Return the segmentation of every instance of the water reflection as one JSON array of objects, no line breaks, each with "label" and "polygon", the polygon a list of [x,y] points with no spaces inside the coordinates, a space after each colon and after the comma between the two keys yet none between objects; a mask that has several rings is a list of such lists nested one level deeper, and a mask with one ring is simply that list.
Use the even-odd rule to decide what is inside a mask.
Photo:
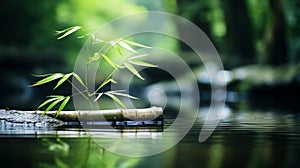
[{"label": "water reflection", "polygon": [[[268,111],[236,110],[227,107],[221,121],[211,137],[202,143],[198,142],[199,133],[202,127],[207,108],[201,108],[199,112],[199,117],[191,130],[180,143],[168,150],[160,154],[146,157],[128,157],[115,154],[108,151],[103,148],[95,141],[95,137],[90,137],[82,131],[79,136],[79,128],[67,128],[61,129],[61,134],[57,134],[49,137],[45,136],[42,138],[28,138],[22,136],[11,138],[1,136],[0,141],[0,146],[1,152],[0,157],[1,167],[33,167],[208,167],[212,168],[227,167],[299,167],[298,153],[300,150],[300,115],[295,113],[283,113]],[[122,138],[127,139],[129,143],[131,138],[137,138],[145,139],[150,138],[162,138],[166,141],[171,141],[172,137],[159,136],[162,130],[156,131],[150,129],[138,130],[133,129],[129,130],[124,129]],[[100,138],[106,137],[111,132],[108,130],[95,129],[94,131],[98,133]],[[174,121],[171,119],[166,119],[164,127],[168,127]],[[68,136],[62,134],[63,130]],[[72,138],[72,133],[74,137],[80,137],[82,138]],[[147,148],[140,147],[142,150]]]},{"label": "water reflection", "polygon": [[49,155],[50,153],[51,163],[40,160],[38,163],[38,167],[98,167],[106,167],[110,168],[119,167],[135,167],[137,163],[138,163],[140,159],[131,159],[129,160],[114,154],[106,151],[94,142],[92,138],[80,139],[81,140],[67,139],[61,139],[59,138],[55,139],[51,139],[45,138],[43,139],[45,150],[39,154],[43,155],[47,155],[49,159]]}]

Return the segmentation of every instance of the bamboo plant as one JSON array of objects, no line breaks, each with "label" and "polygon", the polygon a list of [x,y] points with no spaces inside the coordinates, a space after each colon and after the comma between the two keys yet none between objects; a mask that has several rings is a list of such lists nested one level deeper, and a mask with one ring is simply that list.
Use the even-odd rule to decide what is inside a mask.
[{"label": "bamboo plant", "polygon": [[[143,57],[150,56],[147,54],[141,54],[134,48],[149,48],[151,47],[130,40],[124,39],[118,39],[107,41],[96,37],[92,34],[88,34],[86,35],[91,36],[92,44],[103,43],[102,47],[92,54],[88,58],[86,65],[88,67],[91,63],[95,62],[99,64],[103,60],[110,65],[113,69],[109,75],[100,83],[95,91],[92,92],[88,89],[86,80],[87,76],[81,76],[74,72],[66,73],[60,73],[62,72],[40,75],[35,75],[38,77],[44,77],[30,86],[37,86],[46,84],[50,82],[57,82],[53,90],[57,89],[64,83],[69,83],[71,87],[72,87],[78,91],[75,95],[79,94],[84,97],[87,101],[92,102],[92,101],[97,102],[101,97],[106,96],[110,97],[114,101],[119,104],[122,108],[126,108],[125,104],[118,97],[127,97],[133,99],[138,99],[138,98],[125,93],[123,90],[112,90],[101,92],[101,88],[110,83],[118,83],[117,79],[113,79],[113,75],[118,71],[122,71],[126,69],[130,71],[134,75],[144,81],[144,79],[137,70],[135,66],[154,67],[158,66],[139,60]],[[45,110],[43,111],[43,115],[47,113],[49,110],[53,110],[57,106],[56,115],[57,117],[70,101],[71,98],[75,96],[74,94],[71,95],[51,95],[47,96],[47,99],[38,106],[38,109],[45,107]],[[58,39],[62,39],[83,28],[79,26],[74,26],[61,31],[57,31]],[[116,49],[119,56],[124,57],[118,63],[114,62],[109,54],[109,50]],[[71,78],[72,77],[85,89],[79,90],[72,81]],[[130,57],[125,57],[122,50],[132,53]]]}]

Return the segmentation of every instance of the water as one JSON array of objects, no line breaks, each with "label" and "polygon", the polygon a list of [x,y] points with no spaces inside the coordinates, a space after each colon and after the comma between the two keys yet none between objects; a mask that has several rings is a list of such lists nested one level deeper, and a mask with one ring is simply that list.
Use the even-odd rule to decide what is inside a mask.
[{"label": "water", "polygon": [[[199,133],[202,128],[206,109],[202,108],[199,113],[199,117],[190,131],[180,142],[165,152],[156,155],[145,157],[128,157],[118,155],[101,148],[97,142],[97,137],[90,137],[86,131],[97,132],[100,138],[114,130],[100,129],[96,129],[90,130],[73,127],[62,128],[51,130],[25,130],[21,132],[6,131],[4,135],[3,129],[0,136],[0,150],[1,148],[0,161],[1,167],[111,167],[183,167],[192,168],[207,167],[211,168],[226,167],[245,167],[249,168],[266,167],[299,167],[300,161],[299,157],[300,147],[300,115],[296,113],[267,111],[245,110],[234,110],[227,107],[218,126],[211,136],[203,143],[198,142]],[[119,130],[121,132],[124,139],[140,138],[151,139],[154,137],[159,138],[162,132],[170,126],[174,120],[166,118],[164,127],[153,127],[135,128]],[[164,137],[164,141],[172,141],[172,137]]]}]

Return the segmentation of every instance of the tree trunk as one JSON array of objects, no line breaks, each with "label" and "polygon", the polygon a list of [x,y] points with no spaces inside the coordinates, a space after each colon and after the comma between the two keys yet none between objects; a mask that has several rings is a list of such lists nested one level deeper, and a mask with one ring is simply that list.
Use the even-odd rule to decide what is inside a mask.
[{"label": "tree trunk", "polygon": [[225,47],[227,51],[228,55],[228,63],[230,67],[233,67],[242,65],[255,63],[255,50],[253,41],[252,28],[252,24],[249,17],[247,7],[246,0],[223,0],[223,4],[225,17],[225,21],[227,30]]},{"label": "tree trunk", "polygon": [[287,63],[288,59],[287,58],[287,50],[286,29],[286,20],[284,14],[283,4],[283,0],[269,0],[270,16],[270,20],[269,27],[267,27],[266,34],[265,50],[263,55],[261,59],[261,63],[274,65],[278,65],[282,64]]},{"label": "tree trunk", "polygon": [[[209,18],[209,13],[211,9],[210,8],[208,4],[209,3],[208,1],[198,0],[177,0],[178,10],[178,14],[183,17],[189,20],[199,27],[212,41],[211,28],[211,21],[207,18]],[[187,46],[183,45],[180,46],[183,51],[189,51],[189,49]],[[182,30],[180,26],[178,26],[178,27],[179,32],[184,32],[187,30]]]}]

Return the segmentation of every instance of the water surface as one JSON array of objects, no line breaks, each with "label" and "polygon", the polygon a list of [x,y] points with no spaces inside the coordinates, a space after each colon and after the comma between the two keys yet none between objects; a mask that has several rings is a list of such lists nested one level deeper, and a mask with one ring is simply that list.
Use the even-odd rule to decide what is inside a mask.
[{"label": "water surface", "polygon": [[[99,139],[115,130],[99,129],[88,130],[76,127],[65,127],[57,129],[40,129],[30,130],[17,131],[11,128],[2,128],[0,137],[0,162],[3,167],[113,167],[201,167],[208,167],[212,168],[225,167],[247,167],[251,168],[264,167],[299,167],[300,161],[298,155],[300,151],[300,115],[294,112],[254,111],[256,110],[233,110],[227,107],[224,112],[221,121],[216,129],[211,136],[205,142],[199,143],[197,139],[202,128],[205,115],[207,109],[203,108],[199,110],[199,115],[194,125],[187,135],[176,145],[164,152],[156,155],[145,157],[128,157],[115,154],[104,149],[97,142],[97,136],[91,137],[89,131],[98,133]],[[147,139],[160,138],[163,131],[167,129],[173,122],[173,119],[166,119],[164,127],[151,127],[123,129],[119,130],[122,134],[124,139],[141,138]],[[173,137],[163,137],[165,141],[172,141]]]}]

